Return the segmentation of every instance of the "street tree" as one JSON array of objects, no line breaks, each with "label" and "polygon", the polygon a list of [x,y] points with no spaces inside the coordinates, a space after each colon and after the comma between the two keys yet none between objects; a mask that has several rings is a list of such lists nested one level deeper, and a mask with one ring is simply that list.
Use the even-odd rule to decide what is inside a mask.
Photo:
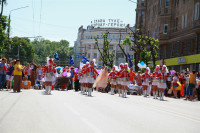
[{"label": "street tree", "polygon": [[105,32],[107,33],[103,34],[103,44],[102,49],[100,49],[100,45],[96,36],[94,37],[95,39],[95,43],[99,52],[100,53],[103,64],[103,66],[105,65],[110,67],[111,68],[112,68],[114,60],[115,52],[114,50],[110,50],[109,46],[111,41],[112,41],[112,38],[110,42],[109,40],[108,42],[108,37],[110,34],[109,32]]}]

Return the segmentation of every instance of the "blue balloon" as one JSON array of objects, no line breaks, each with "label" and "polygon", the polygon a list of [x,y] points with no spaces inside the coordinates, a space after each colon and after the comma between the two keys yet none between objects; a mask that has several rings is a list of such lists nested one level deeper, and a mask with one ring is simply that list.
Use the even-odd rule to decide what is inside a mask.
[{"label": "blue balloon", "polygon": [[139,64],[144,65],[145,65],[145,63],[143,61]]}]

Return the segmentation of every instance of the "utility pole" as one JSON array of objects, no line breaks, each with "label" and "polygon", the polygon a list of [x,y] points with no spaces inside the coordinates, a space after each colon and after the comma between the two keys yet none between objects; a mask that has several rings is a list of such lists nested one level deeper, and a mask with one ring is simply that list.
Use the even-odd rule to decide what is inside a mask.
[{"label": "utility pole", "polygon": [[[9,57],[10,45],[10,25],[11,19],[10,15],[11,17],[11,12],[15,11],[20,9],[30,7],[28,6],[24,6],[26,7],[22,7],[11,10],[9,14],[8,25],[8,31],[7,29],[8,34],[7,39],[8,37],[7,46],[7,50],[6,55],[7,61],[9,61]],[[18,53],[18,57],[19,59],[19,55]],[[19,49],[19,45],[18,48]],[[19,52],[19,50],[17,51]]]}]

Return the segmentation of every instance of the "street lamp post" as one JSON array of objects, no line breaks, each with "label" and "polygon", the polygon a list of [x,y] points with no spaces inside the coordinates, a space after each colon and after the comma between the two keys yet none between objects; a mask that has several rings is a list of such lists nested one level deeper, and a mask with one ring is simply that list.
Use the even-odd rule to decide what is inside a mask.
[{"label": "street lamp post", "polygon": [[11,18],[10,17],[12,12],[17,10],[29,7],[30,6],[23,6],[25,7],[15,8],[17,9],[12,9],[9,14],[8,25],[8,39],[7,46],[8,44],[7,51],[7,59],[9,62],[9,52],[10,46],[9,42],[10,38],[10,26]]}]

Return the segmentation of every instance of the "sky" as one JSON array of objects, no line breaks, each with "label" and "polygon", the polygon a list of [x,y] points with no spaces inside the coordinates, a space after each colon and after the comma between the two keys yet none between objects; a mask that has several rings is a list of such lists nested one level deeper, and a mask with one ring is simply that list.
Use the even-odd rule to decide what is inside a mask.
[{"label": "sky", "polygon": [[7,4],[4,8],[3,14],[8,16],[11,10],[22,7],[29,6],[29,7],[17,10],[11,12],[11,37],[17,36],[22,37],[29,37],[42,36],[42,38],[54,41],[66,40],[70,42],[70,46],[73,46],[77,38],[78,29],[82,24],[85,29],[89,24],[90,26],[92,20],[99,19],[119,19],[132,26],[135,24],[135,16],[136,16],[135,12],[136,4],[131,2],[127,0],[7,0]]}]

